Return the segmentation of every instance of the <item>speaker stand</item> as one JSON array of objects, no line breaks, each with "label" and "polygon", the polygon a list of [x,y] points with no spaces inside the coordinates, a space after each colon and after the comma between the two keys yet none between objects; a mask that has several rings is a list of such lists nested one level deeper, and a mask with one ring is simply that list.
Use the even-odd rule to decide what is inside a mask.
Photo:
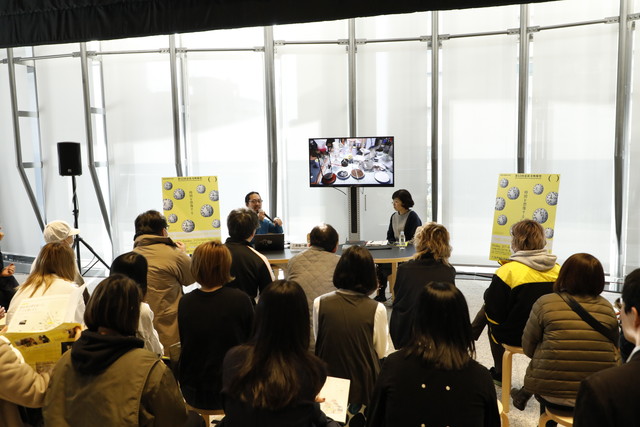
[{"label": "speaker stand", "polygon": [[[76,259],[79,273],[83,275],[82,271],[80,253],[80,244],[84,245],[85,248],[93,254],[99,262],[101,262],[109,271],[110,267],[78,233],[75,237],[73,246],[76,252]],[[76,191],[76,179],[75,175],[72,175],[72,188],[73,194],[72,198],[73,206],[74,228],[78,229],[78,224],[79,212],[78,201]]]}]

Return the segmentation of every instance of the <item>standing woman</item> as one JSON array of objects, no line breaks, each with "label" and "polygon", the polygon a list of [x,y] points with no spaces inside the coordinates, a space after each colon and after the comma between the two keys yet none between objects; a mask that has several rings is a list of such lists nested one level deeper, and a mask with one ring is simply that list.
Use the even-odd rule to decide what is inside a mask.
[{"label": "standing woman", "polygon": [[417,304],[425,284],[432,281],[450,283],[455,284],[456,269],[448,263],[451,252],[451,247],[449,243],[449,231],[442,225],[431,222],[418,228],[414,238],[414,244],[416,248],[416,254],[413,259],[400,265],[398,269],[395,287],[395,295],[390,323],[390,332],[395,348],[399,349],[407,345],[411,338]]},{"label": "standing woman", "polygon": [[[222,363],[228,350],[247,341],[250,335],[254,314],[253,304],[246,293],[238,289],[223,286],[232,280],[230,271],[232,259],[229,249],[219,242],[209,241],[198,246],[194,252],[191,265],[191,273],[201,287],[190,292],[181,298],[178,310],[178,322],[181,344],[181,352],[178,364],[180,387],[187,403],[195,408],[213,410],[223,408],[220,394],[222,387]],[[279,330],[272,330],[276,335]]]},{"label": "standing woman", "polygon": [[430,282],[420,288],[417,313],[414,325],[415,333],[407,346],[387,357],[375,387],[374,396],[368,412],[368,427],[431,425],[435,426],[500,427],[495,388],[488,370],[474,360],[475,348],[471,328],[467,303],[462,293],[452,283]]},{"label": "standing woman", "polygon": [[[400,238],[401,232],[403,232],[407,243],[414,238],[415,231],[422,223],[418,215],[411,208],[415,205],[410,193],[404,189],[396,190],[392,195],[392,204],[395,211],[391,216],[387,233],[387,240],[390,242],[397,242]],[[387,264],[381,264],[377,266],[377,275],[379,283],[378,295],[374,298],[381,303],[386,301],[386,294],[387,279],[391,272],[391,267]]]},{"label": "standing woman", "polygon": [[[540,297],[532,308],[522,339],[523,351],[532,359],[526,371],[523,389],[513,389],[511,394],[516,408],[523,411],[531,394],[540,396],[541,405],[573,409],[581,380],[596,372],[606,368],[616,366],[619,362],[619,355],[616,350],[618,339],[618,323],[613,309],[610,303],[600,295],[604,288],[604,271],[600,262],[590,254],[578,253],[568,258],[562,267],[553,288],[554,293]],[[580,306],[592,317],[604,327],[608,335],[606,336],[589,325],[571,306],[575,302]]]},{"label": "standing woman", "polygon": [[[122,274],[134,280],[140,288],[141,294],[143,299],[146,294],[147,288],[147,282],[148,264],[144,256],[134,252],[129,252],[119,256],[112,262],[110,274]],[[144,348],[162,357],[164,350],[162,344],[160,343],[158,334],[153,325],[154,313],[146,302],[141,302],[140,309],[140,316],[137,333],[137,336],[144,341]]]},{"label": "standing woman", "polygon": [[256,310],[253,336],[248,344],[235,347],[228,352],[223,362],[223,393],[225,417],[219,426],[227,427],[321,427],[328,423],[315,398],[325,382],[326,372],[324,364],[308,351],[310,326],[306,297],[301,287],[294,281],[278,280],[267,286],[261,295]]},{"label": "standing woman", "polygon": [[[11,301],[7,314],[7,325],[10,323],[21,302],[26,299],[44,296],[68,294],[78,291],[78,287],[74,282],[76,272],[75,255],[67,243],[47,243],[41,250],[36,260],[34,269],[17,291]],[[79,296],[73,322],[82,323],[85,307],[84,300]]]},{"label": "standing woman", "polygon": [[142,348],[144,343],[135,336],[139,318],[141,294],[137,284],[131,279],[122,275],[113,275],[100,282],[90,298],[85,315],[86,330],[82,332],[81,336],[56,364],[46,393],[43,412],[45,425],[56,426],[180,426],[187,420],[187,411],[176,382],[170,370],[157,356]]},{"label": "standing woman", "polygon": [[320,296],[314,300],[313,315],[314,330],[316,337],[316,354],[328,364],[328,373],[332,376],[351,380],[349,394],[348,425],[363,425],[364,411],[370,400],[375,382],[380,370],[380,360],[386,355],[388,330],[386,307],[368,297],[376,290],[375,265],[369,251],[359,246],[352,246],[343,252],[334,272],[333,281],[336,291]]}]

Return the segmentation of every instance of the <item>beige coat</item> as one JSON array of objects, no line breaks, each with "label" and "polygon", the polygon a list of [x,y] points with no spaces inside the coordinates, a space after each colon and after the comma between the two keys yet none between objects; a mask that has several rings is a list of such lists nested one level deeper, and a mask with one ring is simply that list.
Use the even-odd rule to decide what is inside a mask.
[{"label": "beige coat", "polygon": [[[532,309],[522,337],[523,351],[532,359],[526,373],[524,385],[528,391],[547,397],[570,400],[576,399],[581,380],[593,373],[619,364],[619,356],[612,342],[594,329],[578,316],[557,293],[541,296],[534,305]],[[573,295],[574,299],[583,306],[586,311],[608,328],[617,332],[618,324],[611,304],[601,296],[585,296]]]},{"label": "beige coat", "polygon": [[141,235],[135,239],[133,251],[142,255],[148,260],[148,288],[144,301],[148,303],[154,314],[154,326],[167,355],[170,346],[180,341],[178,327],[177,314],[179,302],[183,292],[181,287],[191,285],[194,281],[190,271],[191,263],[190,257],[177,248],[175,244],[170,238],[156,235]]},{"label": "beige coat", "polygon": [[43,405],[45,392],[49,381],[49,374],[37,374],[30,366],[22,362],[4,337],[0,337],[0,425],[8,427],[22,427],[23,425],[16,405],[20,405],[33,408],[37,408]]}]

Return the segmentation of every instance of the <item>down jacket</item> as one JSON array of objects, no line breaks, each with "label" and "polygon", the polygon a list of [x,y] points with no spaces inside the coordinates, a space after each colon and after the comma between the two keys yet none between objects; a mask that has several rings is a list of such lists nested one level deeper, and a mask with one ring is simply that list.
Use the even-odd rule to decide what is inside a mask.
[{"label": "down jacket", "polygon": [[[527,369],[524,384],[526,390],[547,397],[572,400],[576,398],[581,381],[593,373],[619,364],[620,359],[613,343],[586,323],[579,315],[572,310],[559,294],[555,293],[540,297],[533,307],[522,337],[523,351],[532,359]],[[589,296],[573,295],[574,299],[583,306],[585,310],[606,327],[618,333],[618,323],[611,304],[601,296]]]}]

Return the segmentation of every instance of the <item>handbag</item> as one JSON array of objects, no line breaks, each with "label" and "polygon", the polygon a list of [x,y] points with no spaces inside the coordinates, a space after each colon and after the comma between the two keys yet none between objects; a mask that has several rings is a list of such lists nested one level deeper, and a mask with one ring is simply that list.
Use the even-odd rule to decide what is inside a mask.
[{"label": "handbag", "polygon": [[569,306],[577,314],[596,331],[603,335],[613,343],[617,349],[618,344],[618,337],[616,331],[607,328],[590,314],[570,295],[566,293],[558,293],[561,297]]}]

